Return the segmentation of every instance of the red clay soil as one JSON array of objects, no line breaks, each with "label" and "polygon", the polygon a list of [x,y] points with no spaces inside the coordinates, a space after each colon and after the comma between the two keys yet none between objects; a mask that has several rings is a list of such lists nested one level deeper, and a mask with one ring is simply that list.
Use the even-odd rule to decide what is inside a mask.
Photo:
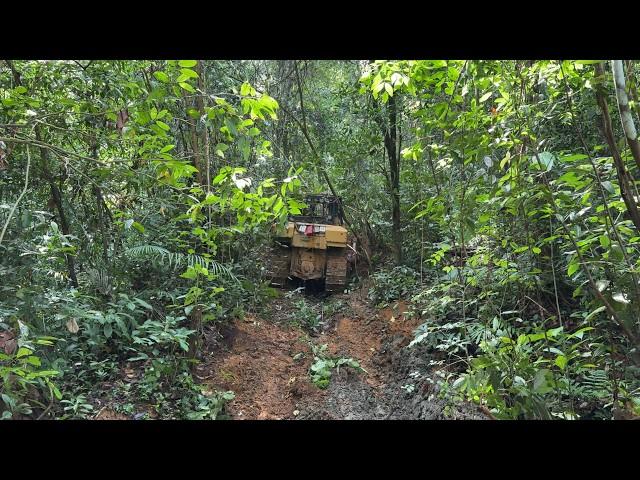
[{"label": "red clay soil", "polygon": [[355,358],[367,372],[366,380],[369,385],[376,388],[382,386],[382,380],[376,364],[373,360],[380,349],[383,340],[390,335],[400,334],[407,337],[403,345],[410,343],[412,332],[420,322],[414,319],[409,320],[404,318],[408,308],[405,302],[401,301],[390,307],[377,312],[357,298],[352,298],[350,304],[353,315],[339,317],[334,328],[322,334],[319,338],[318,343],[327,343],[329,353],[334,356]]},{"label": "red clay soil", "polygon": [[[322,402],[326,392],[310,382],[308,371],[314,356],[302,330],[249,316],[242,320],[236,320],[225,336],[224,345],[215,349],[198,369],[197,376],[214,390],[232,390],[235,394],[235,399],[227,404],[227,413],[234,419],[292,419],[296,417],[299,402],[304,398],[305,402]],[[387,336],[400,334],[409,342],[413,331],[419,322],[414,319],[405,319],[407,305],[403,302],[378,312],[372,309],[361,298],[345,296],[339,296],[348,302],[351,310],[350,315],[338,315],[333,326],[312,341],[317,345],[328,344],[327,353],[333,357],[350,357],[356,359],[367,372],[365,379],[370,386],[377,388],[383,386],[383,380],[373,359]]]},{"label": "red clay soil", "polygon": [[[310,346],[304,341],[304,333],[296,328],[278,325],[274,323],[248,316],[243,320],[236,320],[225,339],[226,347],[214,354],[198,368],[198,377],[205,378],[204,382],[216,390],[233,390],[236,398],[227,404],[227,413],[234,419],[286,419],[295,418],[297,402],[300,398],[324,393],[311,383],[307,374],[312,359]],[[301,358],[293,359],[300,351],[305,355]]]},{"label": "red clay soil", "polygon": [[379,316],[385,321],[387,322],[387,332],[393,334],[400,334],[406,337],[407,342],[401,346],[404,346],[409,343],[413,337],[413,332],[423,321],[416,317],[411,318],[407,318],[406,315],[409,309],[407,303],[403,300],[399,300],[399,301],[384,309],[379,312]]}]

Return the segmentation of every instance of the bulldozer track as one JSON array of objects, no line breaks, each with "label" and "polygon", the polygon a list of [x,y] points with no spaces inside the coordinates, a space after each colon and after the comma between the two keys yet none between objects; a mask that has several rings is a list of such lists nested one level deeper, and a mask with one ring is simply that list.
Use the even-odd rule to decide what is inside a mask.
[{"label": "bulldozer track", "polygon": [[269,252],[268,275],[272,285],[283,287],[286,286],[288,278],[291,258],[291,249],[285,245],[278,245],[271,247]]},{"label": "bulldozer track", "polygon": [[327,250],[325,289],[332,292],[343,290],[346,284],[347,278],[347,267],[346,248],[331,248]]}]

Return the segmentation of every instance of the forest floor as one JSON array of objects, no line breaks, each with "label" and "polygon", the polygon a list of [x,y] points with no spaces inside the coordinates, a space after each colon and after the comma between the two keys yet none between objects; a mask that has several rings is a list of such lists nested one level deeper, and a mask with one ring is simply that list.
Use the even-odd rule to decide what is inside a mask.
[{"label": "forest floor", "polygon": [[[299,306],[284,294],[270,304],[268,312],[259,316],[248,314],[207,340],[204,358],[196,370],[196,377],[213,390],[232,390],[236,398],[227,404],[226,413],[233,419],[485,419],[489,416],[473,405],[448,406],[438,397],[433,375],[423,375],[427,371],[435,373],[427,358],[415,349],[406,348],[413,337],[412,332],[421,321],[407,314],[407,304],[402,300],[380,311],[371,307],[366,296],[367,288],[361,288],[349,294],[335,294],[323,299],[306,295],[307,301],[325,302],[330,299],[342,306],[334,315],[323,319],[318,330],[312,336],[290,321],[291,311]],[[344,366],[333,370],[328,387],[323,390],[310,381],[309,369],[314,360],[313,344],[317,347],[326,343],[326,349],[321,355],[327,358],[354,358],[365,371]]]},{"label": "forest floor", "polygon": [[[366,282],[349,293],[326,295],[279,290],[278,297],[260,309],[260,313],[248,313],[222,328],[211,326],[206,330],[200,363],[194,368],[194,378],[209,391],[233,391],[236,397],[225,405],[226,417],[239,420],[275,419],[352,419],[363,420],[386,419],[487,419],[492,416],[484,409],[468,403],[453,404],[440,398],[437,380],[448,373],[445,363],[418,345],[408,348],[415,329],[422,321],[411,314],[408,302],[399,300],[382,309],[371,306]],[[151,405],[135,402],[127,410],[122,407],[133,399],[108,399],[112,382],[96,387],[96,419],[107,420],[158,418]],[[332,369],[328,385],[323,389],[312,382],[310,368],[318,357],[326,359],[355,359],[362,369],[344,366]],[[144,372],[140,364],[127,363],[120,371],[121,383],[141,382]],[[323,312],[315,329],[304,328],[294,319],[308,318],[310,312]],[[301,313],[304,304],[316,306],[311,310]]]}]

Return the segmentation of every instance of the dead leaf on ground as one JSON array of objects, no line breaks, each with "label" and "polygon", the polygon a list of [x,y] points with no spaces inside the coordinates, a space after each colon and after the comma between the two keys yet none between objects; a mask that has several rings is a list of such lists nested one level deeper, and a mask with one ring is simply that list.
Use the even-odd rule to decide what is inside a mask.
[{"label": "dead leaf on ground", "polygon": [[124,110],[122,110],[118,113],[117,118],[116,127],[120,134],[121,132],[122,134],[123,129],[129,118],[128,112],[125,108]]},{"label": "dead leaf on ground", "polygon": [[66,327],[68,331],[75,334],[79,332],[79,327],[75,319],[71,319],[66,322]]},{"label": "dead leaf on ground", "polygon": [[17,342],[14,335],[11,331],[0,332],[0,348],[8,355],[12,355],[15,351],[17,346]]}]

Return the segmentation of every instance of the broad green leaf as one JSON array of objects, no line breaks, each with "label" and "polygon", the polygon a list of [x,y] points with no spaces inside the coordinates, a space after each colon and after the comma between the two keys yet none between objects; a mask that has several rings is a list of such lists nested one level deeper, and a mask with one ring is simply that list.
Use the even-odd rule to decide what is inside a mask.
[{"label": "broad green leaf", "polygon": [[170,129],[169,125],[159,120],[158,119],[155,123],[161,128],[166,131],[169,131]]},{"label": "broad green leaf", "polygon": [[585,317],[585,322],[587,322],[597,314],[606,310],[606,307],[604,306],[600,306],[602,307],[599,307],[587,315],[587,317]]},{"label": "broad green leaf", "polygon": [[198,74],[193,70],[186,68],[182,68],[180,71],[182,75],[180,76],[184,76],[187,78],[198,78]]},{"label": "broad green leaf", "polygon": [[482,103],[483,103],[491,97],[493,93],[491,92],[486,92],[481,98],[480,96],[479,102]]},{"label": "broad green leaf", "polygon": [[38,367],[41,366],[41,361],[39,357],[35,356],[28,356],[26,360],[29,364],[33,365]]},{"label": "broad green leaf", "polygon": [[154,73],[154,77],[158,80],[164,83],[168,83],[170,80],[167,74],[161,71],[157,71],[155,72]]},{"label": "broad green leaf", "polygon": [[131,226],[141,233],[144,233],[145,229],[145,227],[141,224],[135,221],[134,221]]},{"label": "broad green leaf", "polygon": [[546,171],[550,171],[552,168],[554,164],[555,157],[552,153],[548,152],[542,152],[538,154],[538,158],[540,162],[544,167]]},{"label": "broad green leaf", "polygon": [[579,263],[576,261],[569,263],[569,265],[567,271],[568,276],[572,276],[580,267]]},{"label": "broad green leaf", "polygon": [[31,354],[32,352],[33,351],[25,347],[20,347],[16,354],[16,358],[20,358]]},{"label": "broad green leaf", "polygon": [[389,83],[384,83],[384,87],[386,92],[387,92],[389,96],[393,96],[393,92],[394,93],[392,85]]},{"label": "broad green leaf", "polygon": [[58,388],[52,383],[50,383],[51,388],[53,393],[57,400],[61,400],[62,398],[62,394]]},{"label": "broad green leaf", "polygon": [[602,184],[603,188],[608,192],[612,194],[616,193],[615,192],[615,189],[613,185],[610,181],[603,181]]},{"label": "broad green leaf", "polygon": [[552,391],[553,388],[546,379],[551,376],[551,372],[547,369],[541,369],[536,372],[533,382],[533,391],[539,395],[543,395]]},{"label": "broad green leaf", "polygon": [[187,91],[191,93],[195,93],[196,91],[193,86],[185,82],[180,82],[179,85],[182,88]]}]

